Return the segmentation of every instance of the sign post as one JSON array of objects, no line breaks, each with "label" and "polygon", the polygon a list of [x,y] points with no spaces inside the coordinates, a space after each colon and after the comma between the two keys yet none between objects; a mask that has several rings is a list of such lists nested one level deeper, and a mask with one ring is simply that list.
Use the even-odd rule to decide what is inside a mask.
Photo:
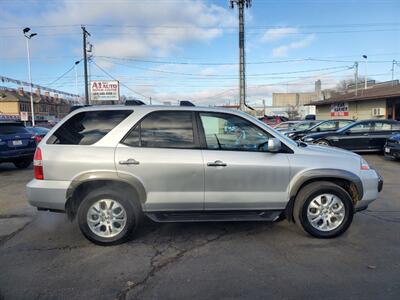
[{"label": "sign post", "polygon": [[117,81],[108,81],[101,80],[97,81],[92,81],[90,82],[90,86],[91,100],[96,101],[118,101],[120,100],[119,89],[119,82]]}]

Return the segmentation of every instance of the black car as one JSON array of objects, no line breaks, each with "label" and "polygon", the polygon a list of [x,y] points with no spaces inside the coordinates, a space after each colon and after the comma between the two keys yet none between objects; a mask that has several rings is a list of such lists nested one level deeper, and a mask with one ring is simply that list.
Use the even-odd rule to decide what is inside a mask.
[{"label": "black car", "polygon": [[289,137],[294,140],[298,140],[309,134],[313,133],[326,132],[330,132],[335,131],[348,125],[354,122],[354,120],[348,119],[333,119],[331,120],[321,121],[317,121],[317,123],[312,126],[308,128],[300,128],[302,127],[295,128],[295,130],[286,134]]},{"label": "black car", "polygon": [[31,164],[36,147],[36,142],[33,134],[28,131],[24,126],[24,124],[20,122],[0,121],[0,162],[12,162],[18,168],[27,168]]},{"label": "black car", "polygon": [[355,122],[335,132],[316,133],[305,136],[302,140],[307,143],[312,143],[322,145],[328,145],[338,147],[357,152],[370,152],[383,151],[383,149],[387,139],[394,134],[400,133],[400,122],[392,120],[365,120],[361,121]]},{"label": "black car", "polygon": [[400,134],[395,134],[387,139],[387,141],[384,147],[384,152],[385,156],[391,157],[396,159],[400,159]]}]

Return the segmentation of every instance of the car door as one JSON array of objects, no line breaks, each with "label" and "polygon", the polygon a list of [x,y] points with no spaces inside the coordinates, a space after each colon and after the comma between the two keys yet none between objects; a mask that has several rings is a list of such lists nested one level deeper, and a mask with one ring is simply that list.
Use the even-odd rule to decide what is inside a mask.
[{"label": "car door", "polygon": [[205,210],[280,209],[285,207],[288,200],[288,192],[287,188],[289,183],[290,169],[287,153],[271,153],[260,151],[263,144],[267,143],[271,135],[248,120],[235,115],[223,113],[199,113],[199,120],[203,145],[203,156],[205,164]]},{"label": "car door", "polygon": [[374,124],[374,129],[371,135],[370,139],[371,149],[379,151],[382,151],[387,139],[391,136],[392,132],[392,123],[387,122],[383,121],[375,121]]},{"label": "car door", "polygon": [[340,133],[340,135],[336,136],[336,140],[333,140],[333,145],[339,147],[350,150],[355,151],[370,150],[371,145],[370,144],[370,136],[373,130],[373,124],[369,121],[357,123],[350,127],[346,130]]},{"label": "car door", "polygon": [[183,210],[204,210],[204,167],[202,154],[198,141],[194,113],[189,111],[157,111],[149,114],[137,124],[133,128],[117,147],[115,154],[115,162],[119,175],[123,177],[133,176],[143,184],[146,194],[146,200],[144,207],[148,211]]}]

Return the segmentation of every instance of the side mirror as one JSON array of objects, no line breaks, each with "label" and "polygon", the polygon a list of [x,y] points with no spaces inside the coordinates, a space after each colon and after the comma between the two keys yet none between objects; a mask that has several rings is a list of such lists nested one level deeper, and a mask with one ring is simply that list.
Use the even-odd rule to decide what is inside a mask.
[{"label": "side mirror", "polygon": [[280,140],[276,138],[270,138],[268,141],[268,143],[267,148],[268,152],[274,153],[278,152],[282,149],[282,145]]}]

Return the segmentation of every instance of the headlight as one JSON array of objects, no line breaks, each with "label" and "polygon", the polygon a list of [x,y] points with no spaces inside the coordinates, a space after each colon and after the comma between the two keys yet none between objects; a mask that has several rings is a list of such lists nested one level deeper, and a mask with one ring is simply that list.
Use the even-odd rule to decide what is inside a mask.
[{"label": "headlight", "polygon": [[314,138],[309,137],[307,138],[302,139],[305,140],[303,141],[307,143],[315,141],[314,140]]},{"label": "headlight", "polygon": [[365,159],[361,158],[360,165],[360,169],[363,170],[369,170],[370,168],[368,163]]},{"label": "headlight", "polygon": [[292,137],[296,134],[292,132],[293,133],[288,133],[287,135],[288,137]]}]

